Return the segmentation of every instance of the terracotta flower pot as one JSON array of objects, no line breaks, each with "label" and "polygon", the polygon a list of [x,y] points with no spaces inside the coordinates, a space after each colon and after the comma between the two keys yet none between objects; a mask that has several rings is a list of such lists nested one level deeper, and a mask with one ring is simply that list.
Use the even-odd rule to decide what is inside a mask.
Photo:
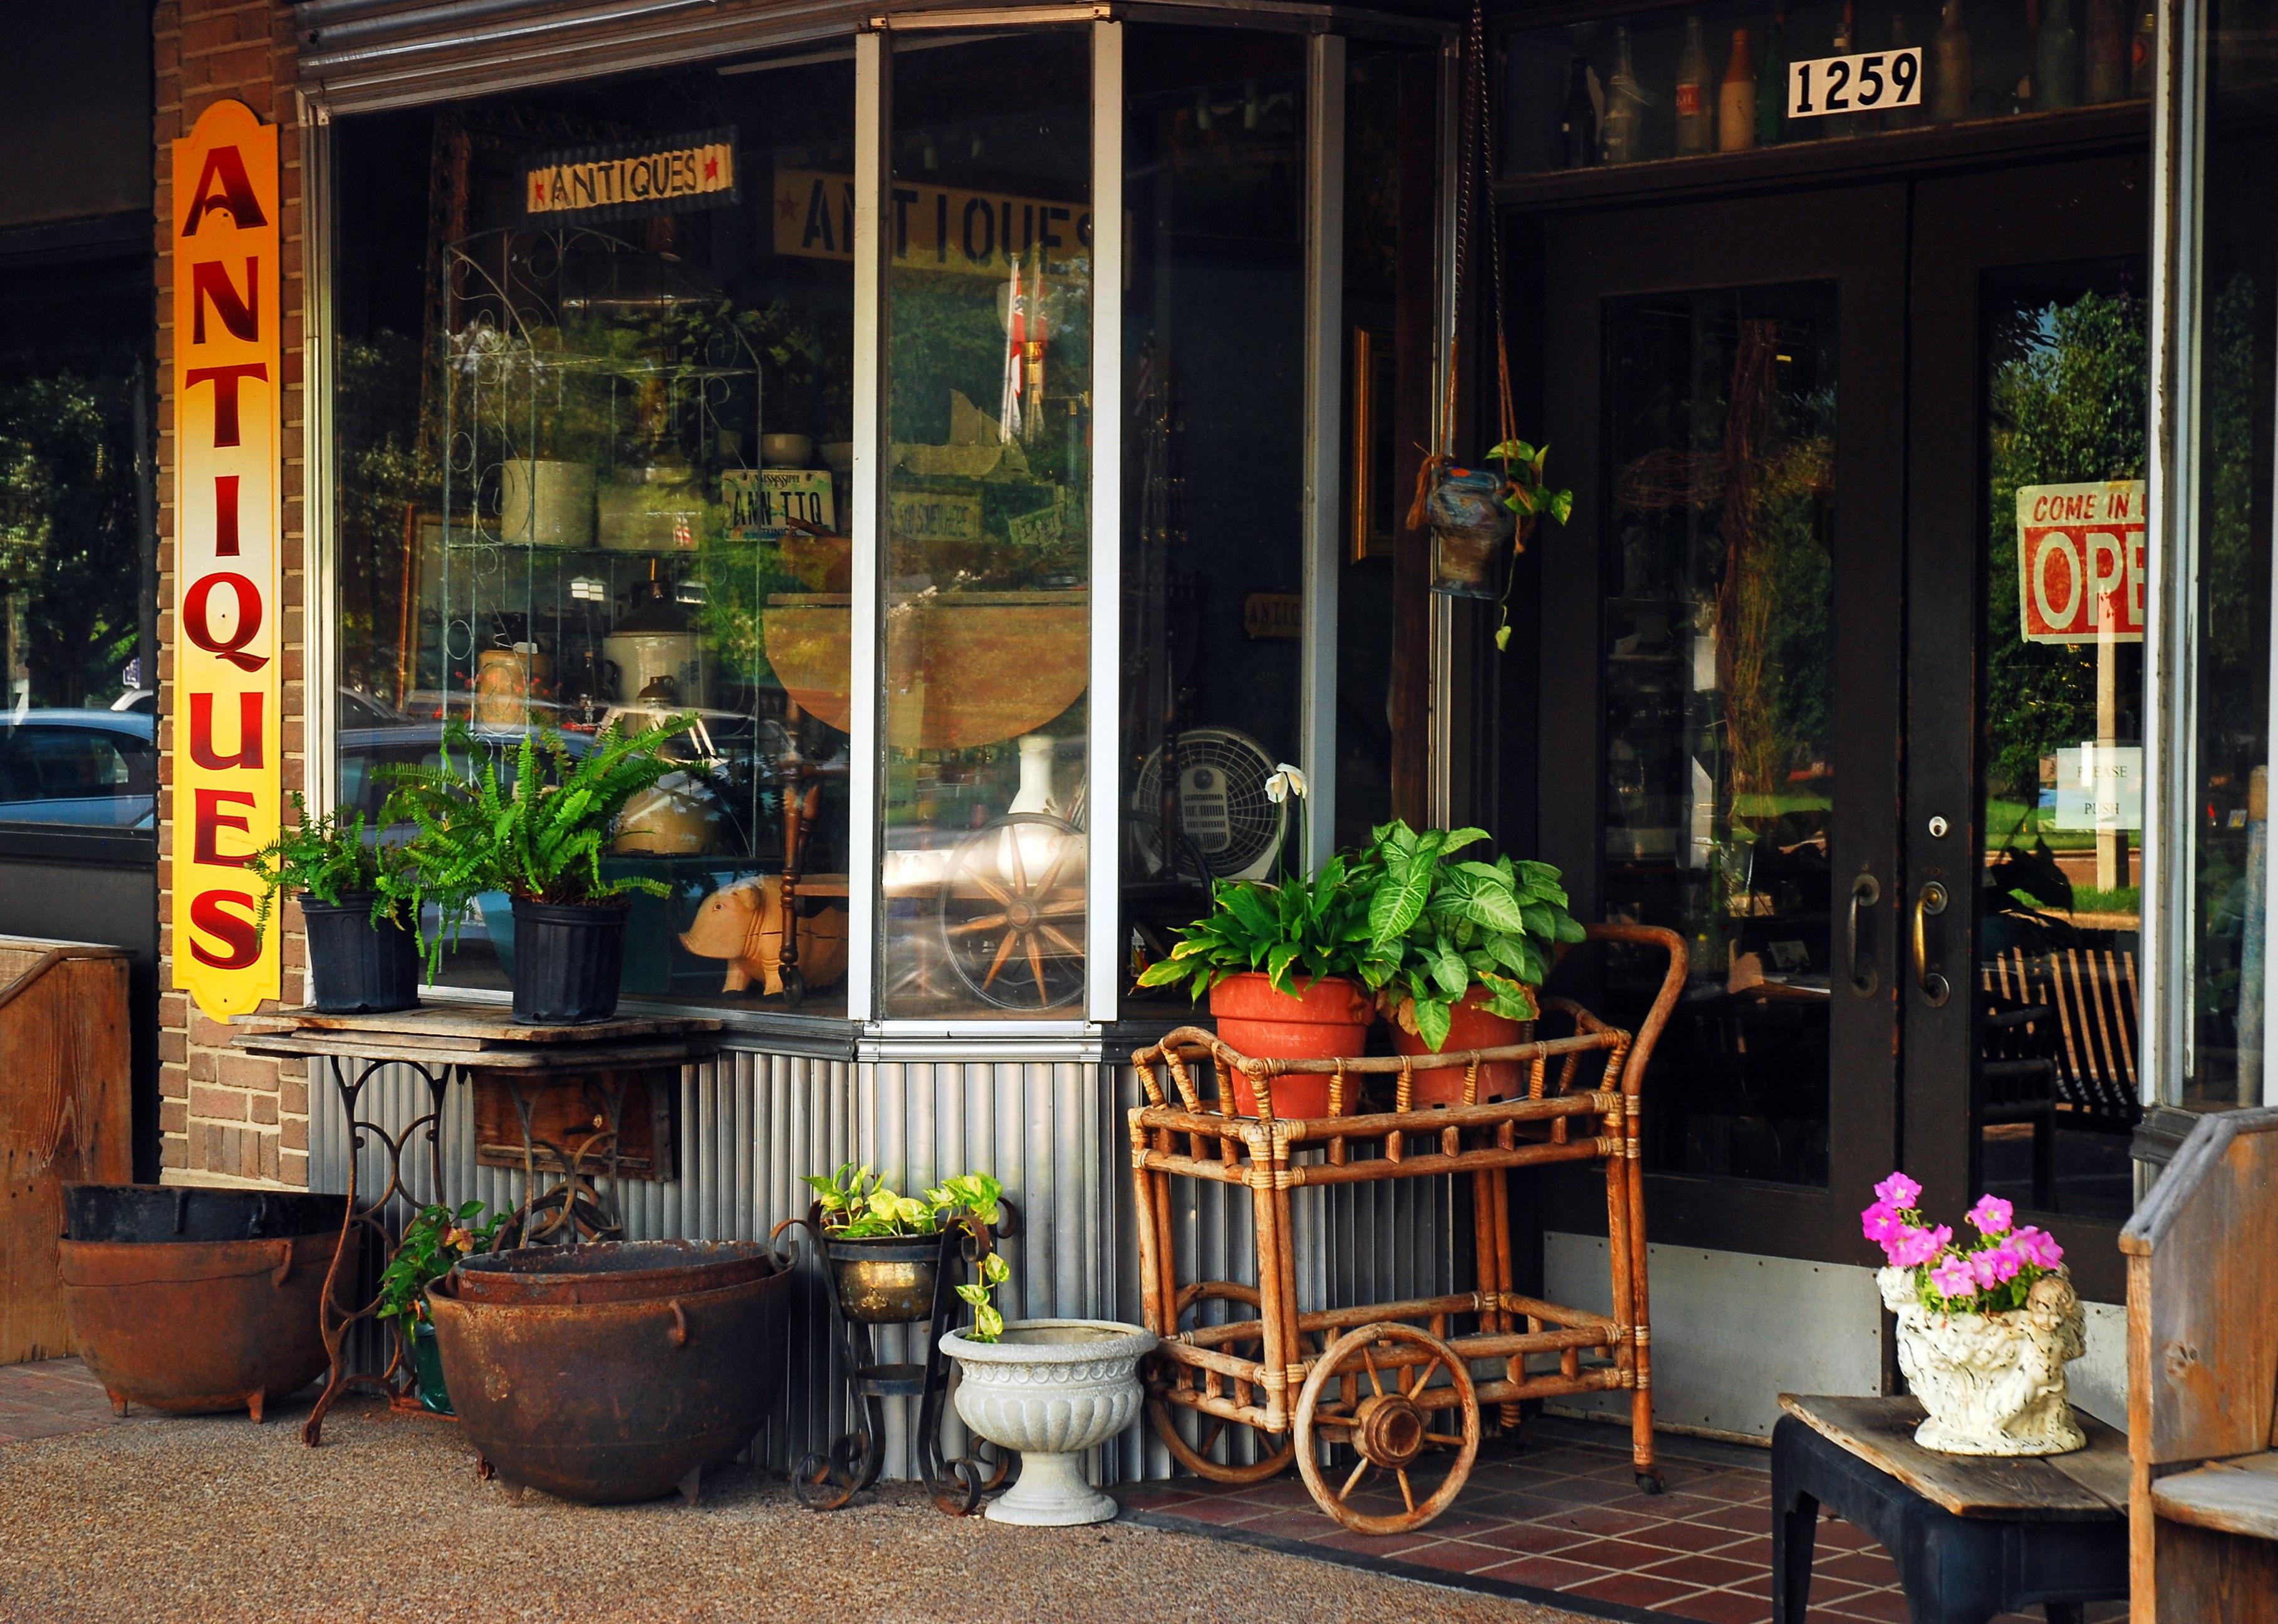
[{"label": "terracotta flower pot", "polygon": [[[1485,1007],[1490,994],[1475,985],[1452,1010],[1448,1036],[1437,1053],[1445,1053],[1513,1046],[1531,1040],[1532,1024],[1494,1015]],[[1412,1076],[1411,1103],[1417,1107],[1461,1104],[1466,1067],[1453,1065],[1416,1069]],[[1476,1102],[1513,1097],[1525,1092],[1526,1068],[1517,1061],[1485,1062],[1479,1069]],[[1390,1023],[1395,1052],[1403,1056],[1427,1057],[1434,1053],[1420,1037],[1410,1032],[1395,1020]]]},{"label": "terracotta flower pot", "polygon": [[[1279,992],[1263,972],[1235,975],[1212,987],[1210,1004],[1220,1040],[1244,1055],[1261,1060],[1318,1060],[1361,1057],[1365,1052],[1366,1032],[1374,1013],[1367,994],[1357,982],[1338,977],[1292,984],[1294,993]],[[1331,1077],[1326,1075],[1277,1077],[1272,1089],[1276,1116],[1291,1119],[1327,1115]],[[1231,1077],[1234,1109],[1241,1115],[1257,1115],[1257,1099],[1247,1077],[1237,1071]],[[1349,1110],[1358,1080],[1353,1078],[1345,1103]]]}]

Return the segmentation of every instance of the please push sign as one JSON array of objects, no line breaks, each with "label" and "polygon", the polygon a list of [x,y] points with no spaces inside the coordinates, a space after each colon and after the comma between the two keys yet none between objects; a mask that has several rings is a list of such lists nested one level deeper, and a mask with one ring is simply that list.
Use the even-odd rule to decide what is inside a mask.
[{"label": "please push sign", "polygon": [[2145,552],[2148,516],[2147,485],[2142,479],[2025,486],[2017,493],[2021,637],[2030,643],[2142,642],[2144,624]]},{"label": "please push sign", "polygon": [[172,375],[175,433],[174,681],[171,877],[173,979],[209,1016],[226,1021],[280,994],[279,932],[256,926],[258,886],[247,871],[248,860],[278,833],[281,814],[279,489],[281,334],[278,133],[241,102],[223,100],[206,109],[188,135],[172,143]]}]

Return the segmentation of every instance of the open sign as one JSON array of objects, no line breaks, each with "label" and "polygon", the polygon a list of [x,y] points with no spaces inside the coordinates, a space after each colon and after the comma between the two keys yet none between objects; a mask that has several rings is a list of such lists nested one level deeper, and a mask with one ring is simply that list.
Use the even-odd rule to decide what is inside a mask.
[{"label": "open sign", "polygon": [[2030,642],[2073,644],[2091,641],[2139,642],[2144,639],[2147,485],[2137,480],[2027,486],[2017,492],[2021,637]]}]

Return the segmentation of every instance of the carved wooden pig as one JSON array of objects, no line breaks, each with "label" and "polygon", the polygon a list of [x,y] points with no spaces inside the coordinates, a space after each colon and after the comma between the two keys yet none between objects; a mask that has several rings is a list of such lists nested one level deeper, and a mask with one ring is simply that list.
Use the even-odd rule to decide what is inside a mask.
[{"label": "carved wooden pig", "polygon": [[[730,961],[722,991],[738,993],[757,982],[768,995],[781,994],[782,881],[779,876],[763,876],[722,886],[703,901],[690,929],[678,938],[689,953]],[[825,904],[813,916],[802,915],[798,925],[798,967],[808,987],[829,985],[845,977],[847,962],[847,914],[842,903]]]}]

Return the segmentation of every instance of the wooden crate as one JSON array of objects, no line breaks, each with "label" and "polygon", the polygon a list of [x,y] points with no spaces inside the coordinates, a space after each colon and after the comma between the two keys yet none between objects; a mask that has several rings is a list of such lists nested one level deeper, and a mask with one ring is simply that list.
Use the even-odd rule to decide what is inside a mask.
[{"label": "wooden crate", "polygon": [[72,1353],[61,1302],[57,1244],[63,1229],[63,1185],[73,1183],[129,1183],[133,1176],[128,953],[126,949],[40,938],[0,937],[0,1365],[47,1359]]},{"label": "wooden crate", "polygon": [[[606,1171],[606,1143],[595,1137],[606,1133],[611,1093],[621,1093],[618,1134],[619,1172],[626,1177],[664,1182],[677,1177],[675,1119],[679,1087],[678,1066],[572,1074],[517,1074],[477,1070],[472,1075],[478,1164],[520,1170],[529,1164],[544,1172],[566,1172],[562,1157],[545,1147],[550,1145],[583,1156],[586,1172]],[[512,1092],[518,1085],[531,1107],[529,1161],[526,1165],[522,1122]]]}]

